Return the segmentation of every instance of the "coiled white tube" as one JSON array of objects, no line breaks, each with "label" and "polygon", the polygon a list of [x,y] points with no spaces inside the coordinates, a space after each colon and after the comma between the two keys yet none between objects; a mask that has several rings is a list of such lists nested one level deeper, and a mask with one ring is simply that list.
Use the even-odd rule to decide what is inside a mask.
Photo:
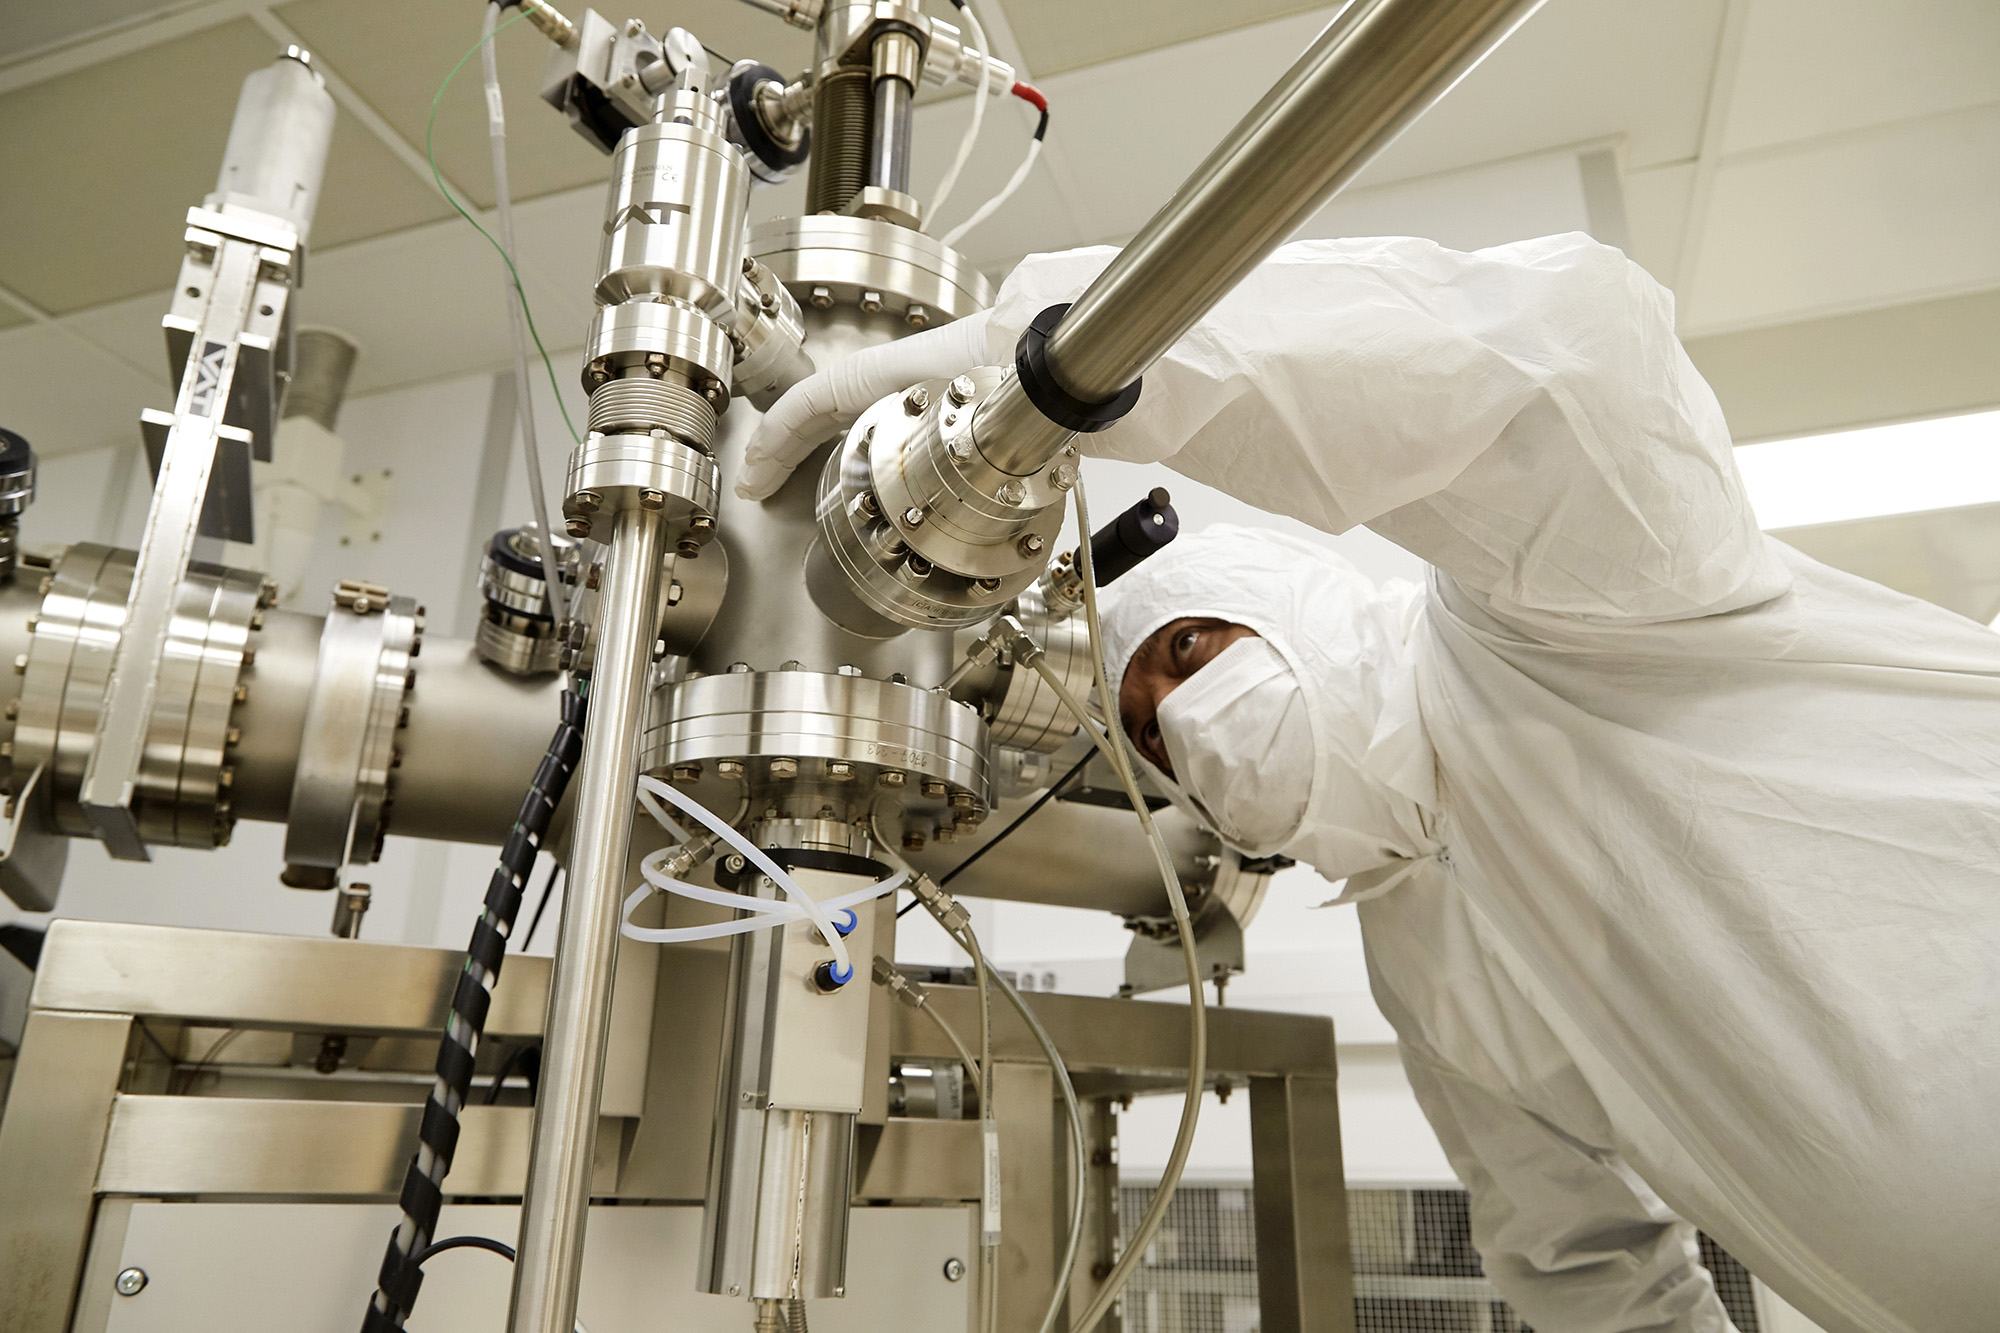
[{"label": "coiled white tube", "polygon": [[[815,899],[754,843],[691,798],[656,778],[641,776],[637,798],[659,824],[677,837],[682,833],[654,797],[662,797],[697,820],[779,886],[790,901],[776,902],[692,885],[666,875],[660,867],[675,849],[663,847],[641,860],[642,885],[624,900],[620,930],[626,937],[649,942],[677,943],[726,937],[759,929],[780,927],[802,919],[810,919],[835,954],[836,976],[843,980],[852,976],[852,963],[841,931],[834,923],[832,914],[871,900],[893,892],[909,878],[907,870],[824,902]],[[625,918],[654,891],[678,894],[693,900],[752,913],[748,918],[693,927],[655,928],[636,926]]]}]

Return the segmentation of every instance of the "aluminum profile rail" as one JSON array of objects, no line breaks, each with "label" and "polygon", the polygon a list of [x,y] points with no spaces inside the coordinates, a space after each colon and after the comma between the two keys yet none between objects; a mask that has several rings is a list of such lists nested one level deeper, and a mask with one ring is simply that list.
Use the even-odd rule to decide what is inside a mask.
[{"label": "aluminum profile rail", "polygon": [[[1542,0],[1352,0],[1281,79],[1223,140],[1068,311],[1046,341],[1047,367],[1060,386],[1084,402],[1106,402],[1139,377],[1271,252],[1538,8]],[[1017,476],[1035,472],[1070,438],[1070,432],[1042,417],[1012,373],[979,412],[977,434],[981,451],[992,465]]]}]

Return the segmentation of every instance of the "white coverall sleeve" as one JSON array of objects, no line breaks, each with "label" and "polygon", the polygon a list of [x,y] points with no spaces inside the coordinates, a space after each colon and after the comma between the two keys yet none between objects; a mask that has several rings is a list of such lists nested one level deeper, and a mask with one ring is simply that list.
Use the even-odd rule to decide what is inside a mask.
[{"label": "white coverall sleeve", "polygon": [[1523,1318],[1541,1333],[1733,1333],[1734,1329],[1699,1258],[1695,1228],[1681,1220],[1617,1155],[1583,1144],[1542,1119],[1436,1063],[1405,1041],[1400,1049],[1411,1087],[1470,1197],[1470,1230],[1488,1277]]},{"label": "white coverall sleeve", "polygon": [[[1759,532],[1732,457],[1721,409],[1674,336],[1671,296],[1619,252],[1573,233],[1467,254],[1410,238],[1297,242],[1279,249],[1147,372],[1138,405],[1110,430],[1078,438],[1086,453],[1132,461],[1159,461],[1247,502],[1335,533],[1366,523],[1503,610],[1620,620],[1670,620],[1751,605],[1783,591],[1789,579]],[[1079,255],[1031,256],[1003,290],[994,318],[1073,296],[1093,268]]]}]

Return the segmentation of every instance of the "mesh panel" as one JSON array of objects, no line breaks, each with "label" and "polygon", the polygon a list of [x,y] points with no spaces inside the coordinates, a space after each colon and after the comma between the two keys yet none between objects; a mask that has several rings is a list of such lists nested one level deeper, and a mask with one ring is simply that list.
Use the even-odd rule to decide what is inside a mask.
[{"label": "mesh panel", "polygon": [[[1359,1333],[1532,1333],[1485,1278],[1469,1233],[1468,1196],[1463,1190],[1354,1189],[1347,1194]],[[1259,1328],[1254,1218],[1248,1186],[1183,1186],[1171,1204],[1162,1229],[1130,1283],[1123,1305],[1125,1333],[1251,1333]],[[1739,1333],[1759,1333],[1749,1273],[1704,1235],[1700,1254]],[[1119,1212],[1126,1238],[1153,1195],[1151,1187],[1122,1188]]]}]

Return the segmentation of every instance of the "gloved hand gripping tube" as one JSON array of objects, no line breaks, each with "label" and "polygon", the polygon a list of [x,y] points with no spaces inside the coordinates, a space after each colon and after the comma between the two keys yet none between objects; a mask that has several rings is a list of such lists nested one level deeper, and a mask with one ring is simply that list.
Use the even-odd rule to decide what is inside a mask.
[{"label": "gloved hand gripping tube", "polygon": [[408,1167],[400,1200],[403,1217],[389,1239],[375,1294],[364,1318],[363,1333],[385,1333],[402,1327],[412,1311],[423,1276],[419,1255],[431,1242],[442,1205],[442,1183],[451,1166],[483,1027],[516,916],[551,818],[560,803],[582,753],[586,702],[570,689],[561,696],[562,719],[533,778],[489,884],[484,909],[476,924],[439,1049],[435,1082],[421,1117],[418,1147]]}]

